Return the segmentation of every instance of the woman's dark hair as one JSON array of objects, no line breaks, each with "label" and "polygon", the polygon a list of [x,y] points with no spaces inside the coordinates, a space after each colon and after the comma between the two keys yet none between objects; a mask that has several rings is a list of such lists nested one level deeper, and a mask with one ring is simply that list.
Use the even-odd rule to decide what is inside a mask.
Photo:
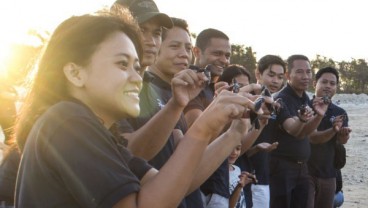
[{"label": "woman's dark hair", "polygon": [[240,65],[236,64],[232,64],[228,66],[224,69],[224,71],[220,77],[219,77],[218,81],[222,81],[226,82],[230,85],[233,81],[233,77],[234,78],[240,75],[244,75],[248,77],[249,81],[251,80],[250,72],[244,67]]},{"label": "woman's dark hair", "polygon": [[117,7],[110,11],[102,10],[95,14],[91,14],[71,17],[63,22],[56,28],[47,45],[39,62],[38,69],[25,101],[21,109],[16,126],[15,136],[19,147],[23,151],[24,144],[30,130],[38,117],[54,104],[69,97],[66,78],[62,69],[66,64],[71,62],[81,66],[85,66],[89,64],[91,57],[101,43],[105,40],[112,34],[118,32],[123,32],[132,40],[141,61],[143,51],[140,30],[138,25],[128,10]]}]

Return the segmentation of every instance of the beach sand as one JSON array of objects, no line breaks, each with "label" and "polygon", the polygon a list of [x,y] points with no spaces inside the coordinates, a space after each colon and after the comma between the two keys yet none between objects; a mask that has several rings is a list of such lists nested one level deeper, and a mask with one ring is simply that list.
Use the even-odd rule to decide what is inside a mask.
[{"label": "beach sand", "polygon": [[347,159],[346,166],[342,169],[343,181],[343,188],[345,199],[345,203],[341,206],[344,208],[368,208],[368,126],[367,122],[368,116],[368,106],[366,102],[365,104],[355,105],[347,105],[346,107],[342,106],[347,112],[349,117],[349,126],[353,129],[349,140],[347,144],[345,145],[347,153]]}]

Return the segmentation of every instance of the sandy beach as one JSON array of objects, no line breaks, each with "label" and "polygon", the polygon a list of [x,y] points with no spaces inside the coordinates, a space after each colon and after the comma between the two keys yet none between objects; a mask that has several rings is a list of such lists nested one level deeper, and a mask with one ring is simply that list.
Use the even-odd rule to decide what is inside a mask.
[{"label": "sandy beach", "polygon": [[[349,118],[349,125],[353,130],[348,142],[345,146],[347,150],[347,161],[346,166],[342,169],[343,179],[343,189],[345,197],[345,201],[342,207],[345,208],[368,208],[368,125],[366,122],[368,118],[368,96],[364,94],[358,95],[353,94],[351,95],[336,95],[333,100],[341,104],[338,105],[347,111]],[[0,152],[4,146],[2,142],[3,140],[3,136],[0,132]],[[0,161],[2,157],[2,154],[0,154]]]},{"label": "sandy beach", "polygon": [[353,129],[352,133],[348,142],[345,146],[347,151],[347,161],[346,166],[342,169],[343,179],[343,189],[345,197],[345,201],[342,207],[347,208],[368,208],[368,124],[366,123],[368,116],[368,107],[367,102],[365,104],[355,105],[348,105],[347,107],[341,106],[348,112],[349,118],[349,126]]}]

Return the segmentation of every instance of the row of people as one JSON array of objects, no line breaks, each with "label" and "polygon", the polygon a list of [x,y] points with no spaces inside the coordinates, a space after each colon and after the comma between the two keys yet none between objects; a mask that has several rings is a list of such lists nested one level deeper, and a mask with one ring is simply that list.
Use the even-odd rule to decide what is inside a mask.
[{"label": "row of people", "polygon": [[[158,163],[162,163],[159,173],[154,167],[158,164],[149,164],[140,158],[155,157],[160,147],[148,154],[139,155],[134,148],[134,144],[140,144],[142,136],[137,133],[112,135],[119,127],[115,123],[125,117],[134,117],[139,115],[139,93],[142,86],[141,74],[144,68],[140,67],[139,60],[145,63],[145,56],[153,55],[152,51],[142,50],[139,32],[126,13],[122,19],[103,12],[98,15],[87,15],[70,18],[62,23],[52,35],[39,66],[34,83],[20,113],[15,133],[22,156],[17,177],[15,204],[19,207],[60,206],[82,206],[162,207],[189,206],[187,199],[178,205],[182,198],[196,188],[195,182],[199,183],[208,177],[208,165],[201,166],[201,160],[208,164],[206,157],[212,158],[216,152],[210,150],[206,144],[220,133],[223,126],[234,120],[229,130],[225,132],[222,140],[227,140],[228,152],[224,152],[221,161],[225,159],[246,130],[239,119],[248,108],[252,109],[252,101],[245,96],[223,91],[188,130],[175,132],[175,151]],[[169,78],[178,91],[200,91],[208,78],[202,73],[187,70],[180,75]],[[188,58],[191,51],[191,44],[182,46],[180,41],[178,48],[181,55]],[[177,111],[184,104],[179,100],[187,97],[173,99],[173,108],[168,110]],[[172,46],[175,42],[168,42],[167,48],[175,50],[177,46]],[[190,63],[178,63],[180,69]],[[163,16],[156,12],[151,19]],[[152,138],[143,137],[143,144]],[[161,32],[151,34],[161,38]],[[177,34],[174,27],[169,33]],[[189,36],[184,29],[184,39]],[[152,69],[153,75],[161,73]],[[188,94],[179,92],[179,97]],[[158,138],[167,140],[166,135]],[[197,174],[200,168],[204,174]],[[138,9],[146,5],[136,5]],[[158,127],[158,132],[165,129]],[[159,21],[159,32],[162,29]],[[165,76],[161,81],[166,82]],[[134,157],[128,150],[133,151]],[[211,148],[221,146],[217,144]],[[170,112],[165,116],[174,114]]]},{"label": "row of people", "polygon": [[[329,105],[322,100],[328,90],[322,90],[323,96],[317,94],[313,102],[313,110],[307,109],[306,115],[298,112],[300,105],[309,103],[308,97],[297,98],[304,95],[311,73],[309,60],[302,56],[292,56],[288,68],[288,83],[276,98],[282,98],[284,104],[277,115],[263,117],[258,115],[261,127],[252,129],[248,117],[244,119],[243,114],[253,110],[257,114],[268,113],[266,104],[273,102],[272,98],[266,100],[261,111],[254,110],[254,96],[249,93],[261,90],[261,84],[267,86],[273,94],[280,89],[285,71],[284,62],[270,64],[256,74],[259,84],[243,83],[239,94],[222,89],[229,89],[233,83],[217,82],[230,63],[231,48],[228,37],[220,31],[213,29],[205,30],[198,35],[193,51],[187,23],[183,20],[169,17],[159,11],[153,1],[130,1],[122,0],[115,3],[128,8],[138,23],[143,39],[139,39],[138,29],[127,14],[123,14],[125,21],[105,13],[95,16],[88,15],[70,18],[60,25],[54,33],[44,54],[30,95],[24,104],[17,127],[16,137],[23,156],[19,171],[16,192],[16,203],[18,207],[37,206],[78,206],[181,207],[227,207],[234,202],[230,198],[229,165],[227,157],[241,142],[240,153],[251,158],[251,150],[245,154],[260,135],[272,131],[265,131],[265,126],[287,137],[274,136],[278,141],[257,141],[255,149],[272,150],[270,167],[271,207],[294,207],[289,201],[306,202],[307,194],[300,198],[291,194],[298,193],[299,182],[287,188],[282,182],[300,181],[299,175],[289,178],[297,171],[304,170],[306,175],[308,152],[290,152],[288,148],[308,151],[309,141],[305,135],[312,134],[320,123]],[[348,138],[350,128],[343,128],[339,117],[333,124],[333,132]],[[188,68],[193,55],[199,69],[209,68],[211,77]],[[263,174],[265,183],[259,184],[262,190],[267,190],[267,171],[255,171]],[[315,141],[320,141],[319,137],[336,136],[330,131],[322,135],[315,134]],[[284,176],[277,168],[289,171]],[[112,10],[123,12],[116,4]],[[244,172],[245,179],[254,175]],[[272,139],[269,135],[263,135],[263,139]],[[273,186],[279,196],[273,194]],[[264,159],[264,168],[269,167]],[[296,93],[294,100],[289,96]],[[272,159],[279,160],[275,164]]]}]

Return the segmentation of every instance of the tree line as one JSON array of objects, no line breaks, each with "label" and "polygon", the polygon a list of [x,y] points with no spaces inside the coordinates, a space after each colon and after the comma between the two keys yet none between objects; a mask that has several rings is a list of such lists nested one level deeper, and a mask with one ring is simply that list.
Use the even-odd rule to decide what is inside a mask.
[{"label": "tree line", "polygon": [[[363,93],[368,94],[368,65],[366,59],[356,59],[354,58],[350,61],[344,61],[338,62],[326,57],[317,54],[316,57],[311,60],[311,65],[314,73],[319,69],[327,66],[331,66],[337,69],[340,74],[340,82],[338,90],[338,93],[354,93],[358,94]],[[13,46],[11,58],[5,66],[7,71],[9,72],[10,77],[14,82],[19,83],[25,80],[27,74],[37,59],[43,45],[35,47],[36,46],[18,44]],[[257,61],[256,52],[253,51],[252,47],[247,47],[243,45],[232,44],[232,48],[231,63],[242,65],[251,72],[252,78],[251,82],[255,82],[254,72],[257,66]],[[47,43],[46,38],[38,34],[36,35],[43,43]],[[313,87],[311,86],[311,91],[313,91]]]},{"label": "tree line", "polygon": [[[340,81],[337,93],[354,93],[358,94],[363,93],[368,94],[368,65],[366,59],[358,59],[354,58],[350,61],[345,61],[337,62],[330,58],[325,57],[320,55],[316,55],[316,57],[311,60],[311,66],[313,70],[313,76],[317,70],[325,67],[330,66],[335,68],[339,71],[340,77]],[[241,45],[233,44],[232,47],[231,63],[243,65],[247,69],[251,72],[252,76],[253,76],[251,81],[255,82],[254,72],[257,66],[257,61],[256,52],[252,51],[252,47],[248,47]],[[310,91],[314,91],[312,85]]]}]

